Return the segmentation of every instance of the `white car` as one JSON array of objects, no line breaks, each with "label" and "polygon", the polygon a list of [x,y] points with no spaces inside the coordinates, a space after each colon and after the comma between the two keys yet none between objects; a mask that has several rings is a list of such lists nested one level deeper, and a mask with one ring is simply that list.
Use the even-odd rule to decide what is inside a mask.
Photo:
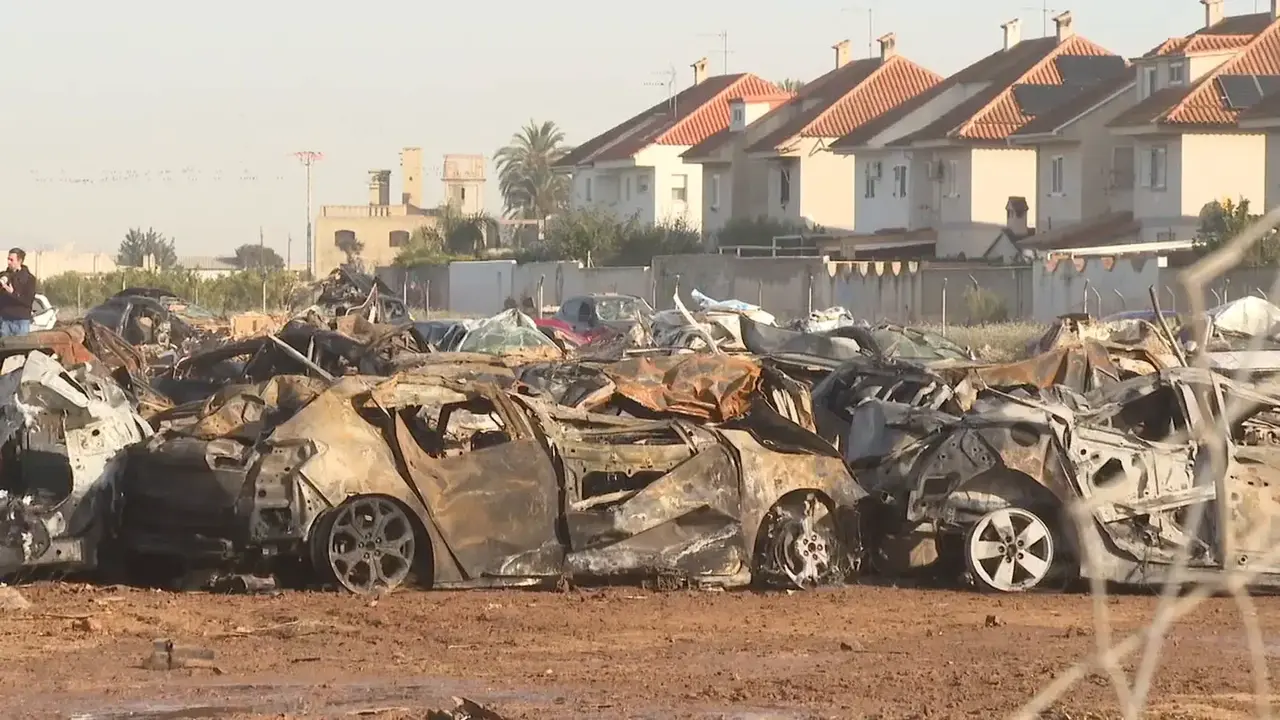
[{"label": "white car", "polygon": [[55,325],[57,318],[57,309],[53,306],[45,295],[41,294],[36,294],[33,301],[31,331],[40,331],[52,329]]}]

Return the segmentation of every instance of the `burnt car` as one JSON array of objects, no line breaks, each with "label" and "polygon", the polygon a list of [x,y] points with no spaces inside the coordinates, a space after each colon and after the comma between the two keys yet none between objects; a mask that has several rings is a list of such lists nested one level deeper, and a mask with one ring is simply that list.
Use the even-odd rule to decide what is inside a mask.
[{"label": "burnt car", "polygon": [[[1280,399],[1203,369],[1177,367],[1137,376],[1083,395],[1060,386],[1037,391],[983,391],[967,414],[956,418],[919,407],[887,423],[922,422],[931,414],[935,429],[865,466],[858,476],[877,507],[862,514],[877,521],[864,538],[882,562],[886,553],[918,546],[901,540],[911,535],[930,538],[937,547],[909,558],[922,564],[952,563],[982,589],[1004,592],[1026,591],[1056,575],[1062,579],[1082,577],[1135,586],[1181,580],[1229,570],[1256,570],[1258,584],[1280,586],[1280,562],[1265,559],[1276,542],[1280,506],[1271,489],[1280,481],[1275,448],[1250,446],[1253,418],[1280,407]],[[887,422],[871,402],[862,421],[855,415],[854,424],[870,436]],[[1171,576],[1179,548],[1189,548],[1189,577]],[[1085,503],[1089,522],[1078,524],[1070,518],[1071,508]],[[1211,450],[1220,451],[1224,463],[1209,462]],[[1193,533],[1192,520],[1199,513],[1204,519]],[[1096,562],[1081,562],[1087,548]],[[1242,418],[1228,426],[1224,418]]]},{"label": "burnt car", "polygon": [[254,442],[244,440],[245,429],[266,423],[269,414],[224,413],[215,433],[163,432],[132,456],[124,489],[121,536],[139,565],[282,577],[289,567],[357,593],[383,592],[413,578],[421,585],[440,588],[489,587],[656,576],[707,585],[734,586],[756,581],[802,587],[845,581],[859,554],[853,508],[864,496],[837,454],[814,436],[763,409],[756,418],[713,428],[681,420],[645,420],[593,414],[476,383],[447,383],[404,373],[390,379],[345,377]]},{"label": "burnt car", "polygon": [[[0,341],[0,428],[0,577],[36,567],[58,566],[63,569],[89,569],[98,565],[100,549],[112,533],[111,523],[127,447],[151,435],[150,425],[136,412],[126,392],[116,383],[106,368],[78,342],[59,330]],[[22,346],[41,342],[41,336],[49,338],[43,350]],[[59,352],[66,366],[45,351]]]},{"label": "burnt car", "polygon": [[647,301],[637,296],[618,294],[597,294],[573,297],[563,302],[553,318],[567,324],[573,332],[590,339],[610,330],[628,333],[635,324],[646,324],[652,319],[654,311]]},{"label": "burnt car", "polygon": [[224,324],[209,310],[181,298],[166,290],[151,288],[128,288],[113,295],[101,304],[89,309],[84,317],[109,329],[133,345],[180,345],[189,340],[198,340]]}]

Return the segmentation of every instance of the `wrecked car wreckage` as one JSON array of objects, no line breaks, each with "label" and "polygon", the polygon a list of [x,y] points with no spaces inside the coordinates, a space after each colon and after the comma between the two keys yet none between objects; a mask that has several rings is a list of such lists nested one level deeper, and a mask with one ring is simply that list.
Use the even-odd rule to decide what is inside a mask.
[{"label": "wrecked car wreckage", "polygon": [[[208,426],[222,408],[215,407],[186,427],[174,426],[134,449],[123,486],[122,541],[147,566],[253,574],[280,573],[300,565],[353,592],[366,593],[392,588],[411,578],[429,587],[492,587],[654,575],[677,576],[700,585],[738,586],[757,580],[803,587],[844,581],[856,567],[859,550],[853,511],[863,494],[834,450],[761,404],[731,423],[710,427],[679,419],[644,420],[583,412],[486,385],[466,385],[405,373],[392,378],[344,377],[274,427],[264,427],[271,413],[261,402],[246,416],[243,405],[229,413],[235,420],[210,433]],[[256,442],[247,439],[255,425],[265,434]]]}]

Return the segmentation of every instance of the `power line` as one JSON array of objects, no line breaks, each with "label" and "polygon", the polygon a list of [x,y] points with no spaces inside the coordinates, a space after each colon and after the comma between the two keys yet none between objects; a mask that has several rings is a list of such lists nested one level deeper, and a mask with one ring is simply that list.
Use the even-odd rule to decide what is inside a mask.
[{"label": "power line", "polygon": [[307,150],[293,153],[306,168],[306,211],[307,215],[306,226],[306,243],[305,247],[307,271],[310,278],[314,276],[312,213],[312,166],[323,158],[323,152]]}]

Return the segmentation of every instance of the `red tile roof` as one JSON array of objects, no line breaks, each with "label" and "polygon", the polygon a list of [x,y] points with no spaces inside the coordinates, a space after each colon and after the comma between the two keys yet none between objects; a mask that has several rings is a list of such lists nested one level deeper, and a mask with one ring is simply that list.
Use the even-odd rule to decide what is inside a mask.
[{"label": "red tile roof", "polygon": [[1271,24],[1271,13],[1256,13],[1252,14],[1227,17],[1210,27],[1202,28],[1187,36],[1168,39],[1143,55],[1144,58],[1202,54],[1212,54],[1241,48]]},{"label": "red tile roof", "polygon": [[839,138],[852,132],[867,122],[937,85],[943,80],[941,76],[903,57],[895,55],[885,60],[871,58],[854,61],[833,70],[803,86],[794,99],[775,112],[792,114],[790,118],[747,148],[748,152],[764,152],[779,149],[796,137]]},{"label": "red tile roof", "polygon": [[[1218,28],[1229,22],[1234,36],[1242,29],[1255,28],[1248,42],[1242,45],[1234,56],[1189,85],[1161,89],[1111,121],[1108,127],[1130,127],[1156,124],[1179,126],[1235,126],[1242,110],[1229,107],[1217,79],[1225,75],[1280,75],[1280,23],[1274,22],[1269,12],[1228,18],[1213,27]],[[1171,54],[1158,48],[1147,55]],[[1191,38],[1202,36],[1200,31]]]},{"label": "red tile roof", "polygon": [[[683,159],[706,158],[716,151],[731,138],[734,134],[730,128],[726,127],[680,154]],[[794,92],[780,92],[769,95],[762,95],[740,98],[730,98],[730,103],[741,100],[747,103],[768,103],[769,109],[766,113],[771,112],[796,96]]]},{"label": "red tile roof", "polygon": [[1039,115],[1010,135],[1010,139],[1055,132],[1117,93],[1131,90],[1136,81],[1136,66],[1130,65],[1124,73],[1111,80],[1097,83],[1069,101]]},{"label": "red tile roof", "polygon": [[1024,112],[1014,93],[1014,85],[1063,85],[1064,81],[1055,59],[1065,56],[1115,56],[1110,51],[1078,35],[1073,35],[1060,42],[1054,37],[1025,40],[1010,49],[997,52],[977,62],[948,79],[948,84],[988,83],[987,87],[961,103],[927,126],[891,143],[895,146],[930,140],[1002,141],[1034,118]]},{"label": "red tile roof", "polygon": [[754,74],[743,73],[710,77],[676,95],[673,102],[663,101],[607,131],[576,147],[557,162],[555,167],[566,168],[602,161],[626,159],[650,145],[696,145],[729,125],[730,119],[729,100],[738,97],[776,94],[779,88]]}]

